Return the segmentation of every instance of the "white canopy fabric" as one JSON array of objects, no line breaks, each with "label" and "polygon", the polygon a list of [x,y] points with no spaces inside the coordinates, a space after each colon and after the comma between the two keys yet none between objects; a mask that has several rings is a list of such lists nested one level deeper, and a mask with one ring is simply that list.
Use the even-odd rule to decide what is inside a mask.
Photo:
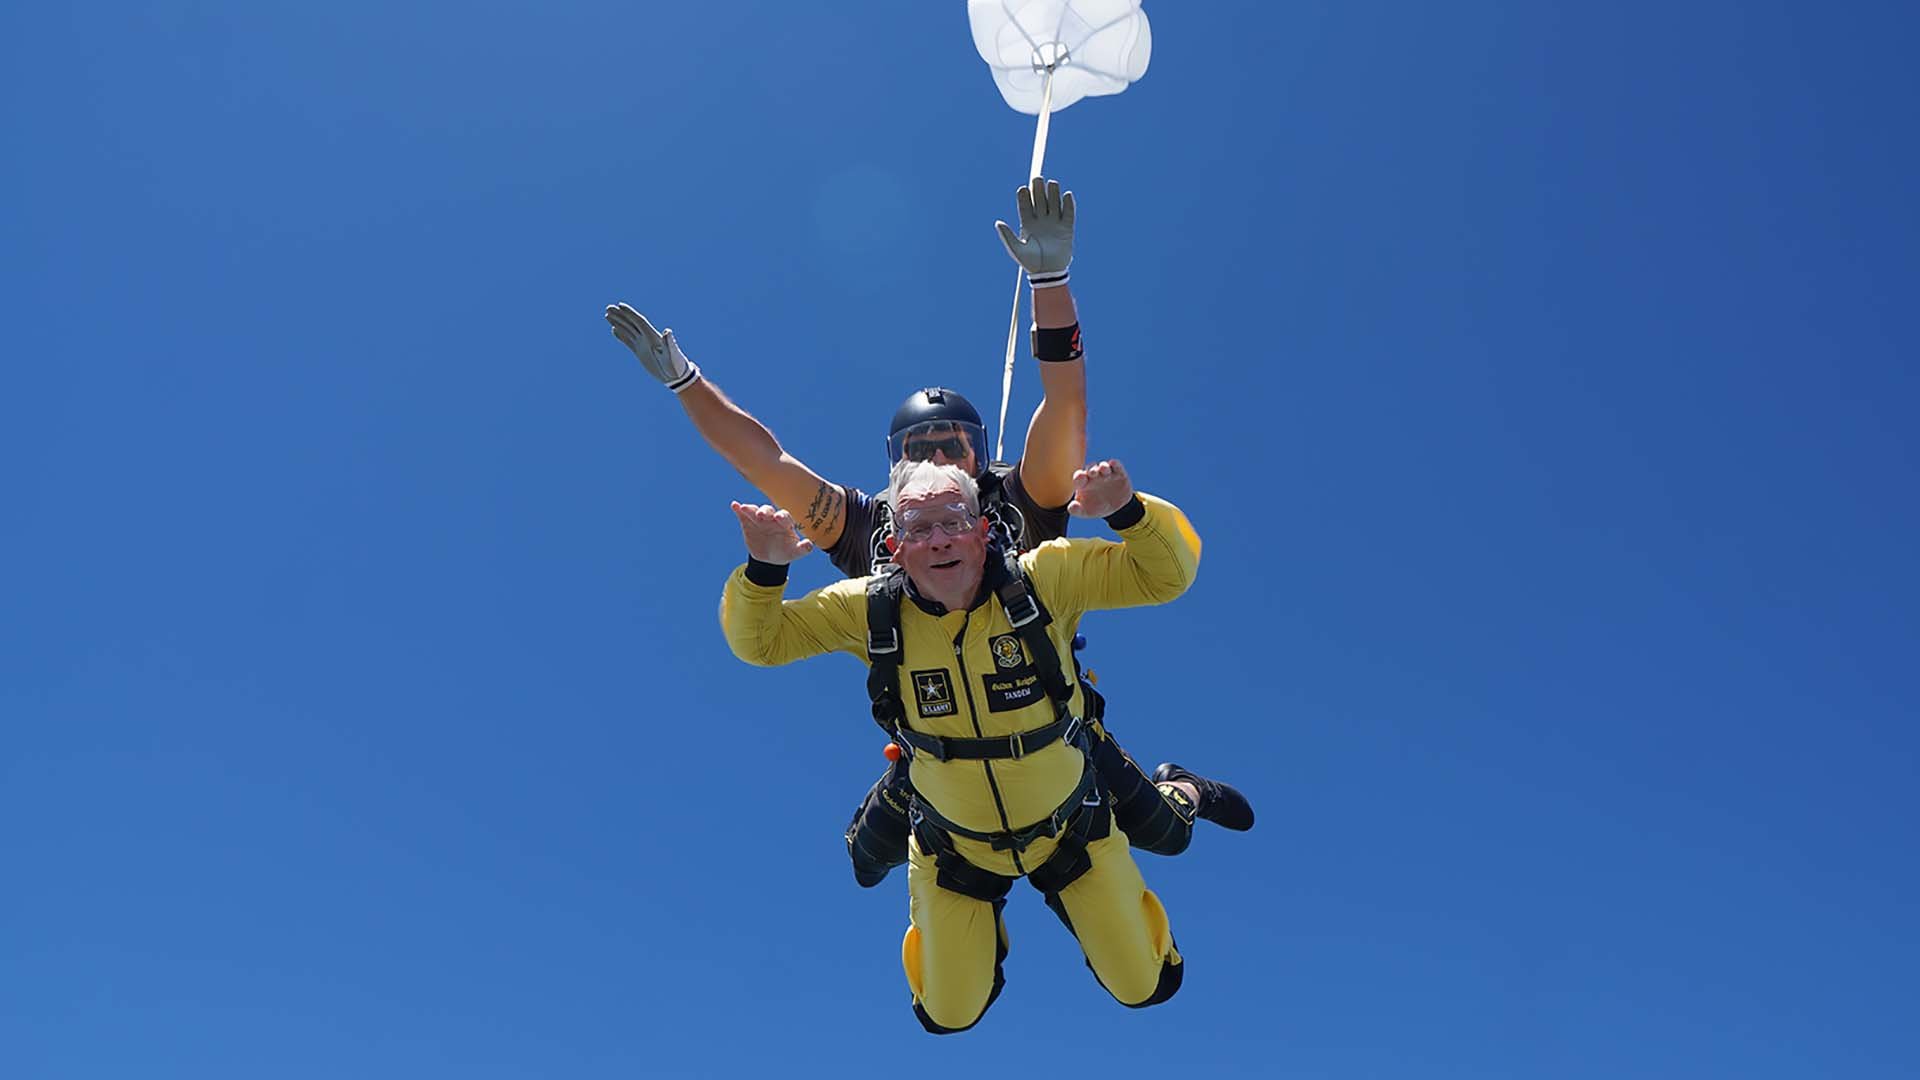
[{"label": "white canopy fabric", "polygon": [[1003,98],[1013,109],[1032,116],[1043,113],[1048,69],[1053,71],[1050,111],[1059,111],[1087,96],[1118,94],[1145,74],[1151,55],[1150,25],[1139,0],[968,0],[968,15],[976,47],[989,66]]}]

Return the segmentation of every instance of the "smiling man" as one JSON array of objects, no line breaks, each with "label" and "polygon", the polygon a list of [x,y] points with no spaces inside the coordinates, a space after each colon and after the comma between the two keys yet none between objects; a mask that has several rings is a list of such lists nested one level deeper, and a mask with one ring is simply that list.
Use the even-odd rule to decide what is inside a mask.
[{"label": "smiling man", "polygon": [[1077,939],[1100,984],[1123,1004],[1139,1007],[1169,1000],[1181,984],[1182,964],[1164,908],[1140,877],[1090,754],[1086,693],[1066,657],[1083,612],[1168,602],[1187,590],[1197,570],[1201,543],[1185,516],[1169,503],[1135,492],[1122,465],[1108,460],[1075,472],[1070,514],[1104,518],[1122,540],[1059,539],[1012,557],[982,523],[977,482],[956,466],[903,459],[890,474],[889,502],[896,508],[894,566],[880,575],[835,583],[795,600],[783,600],[788,564],[812,549],[784,510],[734,502],[750,560],[728,578],[721,606],[722,627],[735,654],[755,665],[776,665],[840,650],[869,663],[868,697],[907,749],[915,821],[907,860],[911,912],[901,954],[916,1016],[927,1030],[941,1035],[972,1027],[1001,991],[1007,943],[1002,914],[1012,881],[1026,876]]},{"label": "smiling man", "polygon": [[[895,411],[886,437],[890,465],[911,459],[958,466],[977,483],[976,508],[1008,550],[1025,551],[1066,534],[1074,475],[1086,454],[1086,368],[1076,306],[1069,281],[1075,233],[1075,197],[1056,182],[1036,178],[1016,193],[1019,230],[995,221],[1002,244],[1027,274],[1034,318],[1031,342],[1044,395],[1030,421],[1021,457],[1012,464],[992,461],[983,422],[975,407],[957,391],[936,387],[916,391]],[[890,497],[826,480],[787,450],[767,427],[731,400],[681,351],[672,330],[658,331],[641,312],[622,302],[605,309],[612,332],[675,397],[702,437],[775,505],[850,578],[865,576],[892,561],[895,529]],[[1104,722],[1097,695],[1089,688],[1094,760],[1114,801],[1121,827],[1135,847],[1169,856],[1187,849],[1196,816],[1238,831],[1252,827],[1254,813],[1237,789],[1166,762],[1149,777],[1119,745]],[[854,813],[844,837],[857,883],[871,887],[906,860],[908,782],[903,762],[898,761],[880,775]]]}]

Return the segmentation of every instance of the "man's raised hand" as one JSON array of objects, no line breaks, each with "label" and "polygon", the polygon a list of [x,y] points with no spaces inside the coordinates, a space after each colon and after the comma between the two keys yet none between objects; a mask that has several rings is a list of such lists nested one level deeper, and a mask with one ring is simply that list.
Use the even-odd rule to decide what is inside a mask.
[{"label": "man's raised hand", "polygon": [[1017,206],[1020,228],[1017,234],[1006,222],[996,221],[996,228],[1008,252],[1026,271],[1029,284],[1037,290],[1066,284],[1073,253],[1075,206],[1073,193],[1062,191],[1058,182],[1037,177],[1017,191]]},{"label": "man's raised hand", "polygon": [[785,566],[815,549],[812,542],[796,533],[791,515],[770,505],[755,505],[735,501],[730,504],[741,524],[744,542],[751,557],[760,562]]},{"label": "man's raised hand", "polygon": [[681,351],[670,328],[663,332],[657,331],[644,315],[622,301],[606,308],[605,317],[615,337],[634,352],[651,375],[678,395],[698,380],[701,371]]},{"label": "man's raised hand", "polygon": [[1073,478],[1075,490],[1067,509],[1071,515],[1088,518],[1100,518],[1108,516],[1126,505],[1135,493],[1123,465],[1117,460],[1105,460],[1075,471]]}]

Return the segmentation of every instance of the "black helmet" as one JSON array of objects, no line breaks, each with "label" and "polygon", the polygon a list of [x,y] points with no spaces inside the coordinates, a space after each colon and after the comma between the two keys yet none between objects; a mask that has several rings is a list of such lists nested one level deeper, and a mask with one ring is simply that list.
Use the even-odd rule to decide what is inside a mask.
[{"label": "black helmet", "polygon": [[[906,451],[909,435],[928,436],[954,434],[963,437],[973,452],[976,476],[985,472],[989,460],[983,422],[975,407],[962,395],[954,391],[938,387],[919,390],[909,397],[894,414],[888,437],[889,463],[898,463]],[[959,456],[949,451],[948,458]]]}]

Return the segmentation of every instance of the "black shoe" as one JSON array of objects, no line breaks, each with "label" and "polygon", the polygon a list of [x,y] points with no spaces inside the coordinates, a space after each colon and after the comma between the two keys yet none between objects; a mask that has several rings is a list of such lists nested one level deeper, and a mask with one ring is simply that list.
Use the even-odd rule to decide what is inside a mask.
[{"label": "black shoe", "polygon": [[1152,778],[1155,782],[1180,781],[1190,783],[1199,791],[1200,799],[1196,812],[1197,816],[1232,830],[1245,832],[1254,825],[1254,814],[1247,799],[1235,788],[1226,783],[1202,777],[1174,763],[1162,763],[1153,771]]}]

